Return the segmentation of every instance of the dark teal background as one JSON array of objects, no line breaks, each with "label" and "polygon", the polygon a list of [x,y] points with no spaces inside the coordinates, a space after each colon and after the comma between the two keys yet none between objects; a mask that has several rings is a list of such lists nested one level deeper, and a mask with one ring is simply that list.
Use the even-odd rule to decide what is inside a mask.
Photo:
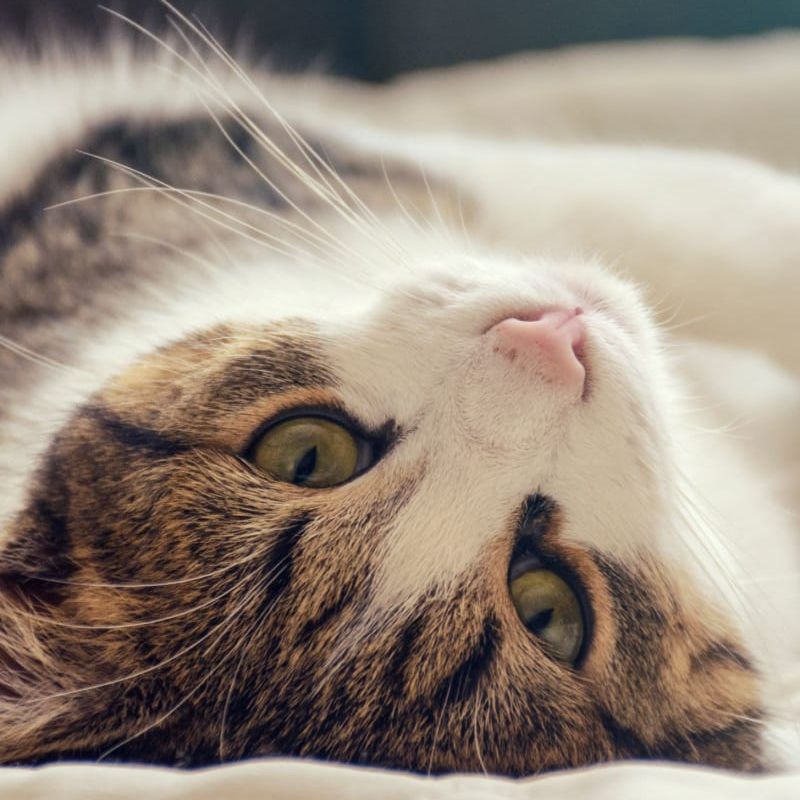
[{"label": "dark teal background", "polygon": [[[372,80],[382,80],[405,70],[489,57],[522,50],[551,48],[571,43],[670,36],[726,37],[800,25],[800,0],[671,0],[216,0],[175,0],[183,10],[196,10],[230,41],[242,34],[260,52],[270,52],[281,67],[297,68],[320,63],[335,71]],[[57,28],[61,33],[68,24],[95,36],[107,21],[94,0],[0,0],[0,30],[33,41],[32,32],[58,17]],[[105,4],[120,8],[137,18],[157,22],[161,13],[155,0],[105,0]]]}]

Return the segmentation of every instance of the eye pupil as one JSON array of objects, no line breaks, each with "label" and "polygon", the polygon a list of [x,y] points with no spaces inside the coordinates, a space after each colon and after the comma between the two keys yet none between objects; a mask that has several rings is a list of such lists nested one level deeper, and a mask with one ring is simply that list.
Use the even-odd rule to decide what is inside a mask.
[{"label": "eye pupil", "polygon": [[317,457],[317,447],[313,446],[304,454],[298,463],[295,472],[293,480],[294,483],[303,484],[313,474],[316,467]]},{"label": "eye pupil", "polygon": [[532,632],[539,634],[550,625],[553,617],[554,610],[550,608],[539,612],[526,624]]}]

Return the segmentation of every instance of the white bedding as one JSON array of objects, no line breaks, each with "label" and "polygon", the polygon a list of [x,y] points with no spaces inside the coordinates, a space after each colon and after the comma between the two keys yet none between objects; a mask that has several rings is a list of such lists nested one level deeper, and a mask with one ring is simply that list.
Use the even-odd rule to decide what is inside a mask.
[{"label": "white bedding", "polygon": [[[191,772],[156,768],[62,764],[36,768],[0,768],[0,800],[88,800],[142,798],[149,800],[248,800],[258,798],[336,800],[431,798],[515,798],[576,800],[583,798],[625,800],[676,798],[683,800],[735,800],[745,798],[800,800],[800,773],[754,777],[672,765],[626,763],[610,765],[518,781],[476,776],[456,776],[433,778],[297,760],[263,760]],[[541,85],[558,85],[558,63],[534,58],[528,62],[515,59],[499,66],[490,65],[422,78],[412,78],[376,97],[374,91],[342,87],[330,90],[328,98],[351,106],[354,113],[381,116],[389,110],[383,99],[390,98],[395,121],[403,116],[402,109],[413,107],[414,93],[419,101],[419,119],[441,112],[443,105],[433,101],[441,93],[451,100],[459,97],[459,83],[464,97],[475,97],[475,85],[499,81],[515,93],[525,92],[518,78],[530,69],[532,91],[550,96]],[[636,64],[680,65],[683,47],[689,62],[702,73],[705,61],[695,43],[620,48],[620,60],[613,59],[614,48],[584,48],[591,61],[593,51],[601,54],[590,72],[597,97],[586,96],[587,108],[605,92],[619,92],[625,76],[637,75]],[[776,70],[776,78],[796,79],[798,101],[793,112],[800,110],[800,45],[793,39],[709,46],[708,75],[716,79],[740,68],[752,75],[752,50],[776,56],[763,62]],[[778,163],[785,159],[777,134],[763,140],[743,129],[732,139],[742,151]],[[482,125],[474,107],[465,107],[438,121],[443,126],[473,128],[487,134],[497,121],[496,116]],[[571,56],[563,62],[563,77],[575,102],[576,67],[581,59]],[[553,109],[543,102],[539,134],[548,135],[548,115]],[[675,95],[679,74],[665,69],[670,97]],[[732,121],[732,127],[749,125],[757,115],[748,113]],[[368,93],[369,102],[359,109],[360,92]],[[607,62],[606,82],[596,68]],[[800,151],[794,151],[793,163],[800,163]],[[598,133],[612,139],[612,133],[597,129]],[[738,47],[746,58],[737,60]],[[716,144],[694,141],[690,144]]]},{"label": "white bedding", "polygon": [[8,769],[0,771],[0,796],[5,800],[195,800],[378,800],[442,800],[449,797],[464,800],[639,800],[751,800],[797,800],[800,796],[800,774],[763,777],[739,776],[716,771],[667,765],[616,764],[516,781],[506,779],[471,776],[452,776],[435,778],[295,760],[265,760],[191,772],[141,767],[86,766],[76,764],[50,766],[38,769]]}]

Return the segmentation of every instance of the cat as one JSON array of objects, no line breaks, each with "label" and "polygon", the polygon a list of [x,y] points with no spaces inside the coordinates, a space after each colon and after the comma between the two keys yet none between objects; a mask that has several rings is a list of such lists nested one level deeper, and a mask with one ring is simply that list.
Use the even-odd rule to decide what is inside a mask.
[{"label": "cat", "polygon": [[[432,773],[457,770],[522,775],[616,759],[659,758],[750,771],[768,770],[786,758],[792,719],[782,682],[800,647],[796,494],[800,351],[793,336],[798,305],[800,185],[791,177],[733,155],[420,132],[356,120],[348,99],[338,117],[308,101],[299,82],[241,70],[194,21],[170,11],[184,38],[144,56],[117,39],[108,52],[40,60],[5,56],[0,202],[0,475],[0,763],[39,763],[62,758],[129,760],[187,767],[278,753]],[[706,342],[683,338],[657,317],[653,297]],[[789,453],[780,464],[767,437],[774,427]],[[753,420],[739,438],[723,428],[739,418]]]}]

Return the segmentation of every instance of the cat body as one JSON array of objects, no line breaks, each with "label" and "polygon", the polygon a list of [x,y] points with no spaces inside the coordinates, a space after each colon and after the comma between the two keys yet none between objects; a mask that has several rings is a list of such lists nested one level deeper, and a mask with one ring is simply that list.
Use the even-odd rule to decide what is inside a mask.
[{"label": "cat body", "polygon": [[[504,139],[468,131],[409,133],[415,121],[364,119],[358,89],[329,85],[341,115],[317,99],[325,83],[257,75],[258,88],[212,53],[209,62],[129,55],[120,44],[110,55],[35,64],[19,59],[5,73],[0,171],[2,388],[0,457],[3,552],[0,558],[0,760],[33,762],[66,756],[197,764],[279,752],[424,771],[479,770],[517,775],[617,758],[656,757],[755,770],[797,757],[792,699],[800,648],[797,506],[800,349],[794,335],[800,290],[800,185],[792,176],[734,155],[643,146]],[[346,479],[315,490],[259,469],[261,441],[297,415],[330,421],[364,443],[364,462]],[[581,608],[581,645],[565,660],[522,624],[508,591],[519,571],[552,573],[567,581]],[[553,312],[577,314],[579,379],[566,381],[539,349],[510,347],[503,323],[537,324]],[[663,306],[672,333],[658,325],[652,306]]]}]

